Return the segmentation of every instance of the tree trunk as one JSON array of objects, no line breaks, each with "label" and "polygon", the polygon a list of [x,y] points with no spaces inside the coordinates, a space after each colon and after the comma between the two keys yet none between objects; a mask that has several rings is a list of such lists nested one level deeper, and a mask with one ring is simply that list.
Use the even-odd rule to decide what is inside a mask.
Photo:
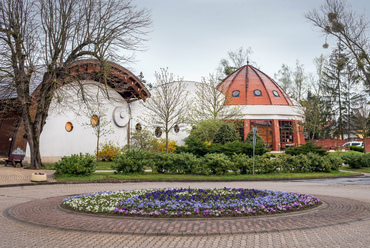
[{"label": "tree trunk", "polygon": [[29,144],[30,152],[31,163],[30,166],[31,169],[40,169],[42,166],[39,143],[39,139],[37,135],[32,135],[32,137],[30,137],[27,139]]},{"label": "tree trunk", "polygon": [[169,151],[168,146],[169,140],[168,142],[169,136],[169,132],[170,131],[166,130],[166,151],[168,154]]}]

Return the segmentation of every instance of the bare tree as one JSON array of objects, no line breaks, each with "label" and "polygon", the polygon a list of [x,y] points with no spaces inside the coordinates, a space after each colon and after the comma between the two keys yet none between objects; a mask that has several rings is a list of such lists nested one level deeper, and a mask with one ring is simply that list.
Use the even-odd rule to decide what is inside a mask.
[{"label": "bare tree", "polygon": [[277,80],[290,97],[298,101],[301,101],[303,96],[306,91],[306,82],[307,78],[305,74],[303,64],[299,64],[299,60],[296,60],[296,66],[294,70],[293,70],[286,65],[282,63],[282,68],[274,75],[277,79]]},{"label": "bare tree", "polygon": [[[241,46],[238,50],[234,51],[229,51],[228,53],[228,57],[220,61],[220,65],[218,69],[218,70],[222,77],[226,77],[233,73],[234,71],[243,66],[250,63],[250,57],[253,52],[251,48],[252,47],[249,47],[245,49]],[[255,62],[251,62],[251,64],[256,64]]]},{"label": "bare tree", "polygon": [[[343,0],[326,0],[325,4],[320,6],[320,8],[312,10],[305,15],[307,19],[313,22],[314,26],[318,27],[328,37],[332,36],[339,40],[341,44],[342,44],[348,48],[352,56],[356,62],[357,66],[361,73],[362,78],[366,86],[370,88],[370,59],[369,55],[370,47],[368,32],[369,23],[365,16],[352,11],[351,7]],[[322,47],[327,48],[329,44],[325,43]]]},{"label": "bare tree", "polygon": [[189,107],[189,103],[187,98],[188,94],[186,86],[182,79],[179,78],[175,79],[174,75],[168,72],[168,69],[161,68],[160,72],[155,72],[156,83],[151,92],[151,97],[143,105],[145,110],[144,121],[153,126],[159,128],[157,132],[165,131],[166,149],[168,153],[169,134],[170,130],[175,128],[176,124],[179,128],[182,124],[186,123]]},{"label": "bare tree", "polygon": [[220,83],[218,75],[214,74],[210,74],[207,78],[203,77],[201,83],[196,85],[196,89],[191,111],[191,122],[195,123],[199,121],[209,119],[217,120],[222,120],[231,119],[240,116],[240,109],[236,106],[232,106],[228,105],[231,99],[227,97],[223,94],[223,90],[217,89]]},{"label": "bare tree", "polygon": [[[127,61],[133,57],[122,52],[129,50],[138,50],[145,39],[145,35],[150,24],[149,12],[145,10],[139,10],[133,5],[131,0],[3,0],[0,4],[0,74],[1,82],[7,84],[16,91],[23,123],[26,132],[25,136],[30,146],[31,162],[31,168],[40,168],[41,160],[39,148],[40,136],[47,118],[50,104],[56,90],[65,83],[76,79],[71,76],[68,70],[69,66],[78,59],[87,58],[96,58],[101,62],[100,66],[101,70],[100,79],[102,83],[106,82],[108,69],[106,61]],[[31,95],[33,85],[38,85],[37,90]],[[42,74],[40,78],[36,78],[38,74]]]}]

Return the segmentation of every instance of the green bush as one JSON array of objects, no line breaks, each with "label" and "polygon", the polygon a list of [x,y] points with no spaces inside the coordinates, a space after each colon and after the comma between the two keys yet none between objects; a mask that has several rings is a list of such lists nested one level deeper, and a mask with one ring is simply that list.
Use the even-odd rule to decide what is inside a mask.
[{"label": "green bush", "polygon": [[[250,156],[254,155],[253,154],[253,145],[249,143],[245,143],[237,141],[233,141],[235,142],[229,142],[225,144],[211,144],[208,148],[208,152],[211,153],[222,153],[230,157],[232,157],[234,153],[239,154],[244,154]],[[268,150],[264,146],[260,146],[255,148],[255,155],[261,155],[265,154]]]},{"label": "green bush", "polygon": [[338,171],[340,167],[341,167],[344,162],[340,157],[330,156],[326,156],[328,157],[324,157],[328,159],[331,165],[331,170],[334,171]]},{"label": "green bush", "polygon": [[269,158],[264,156],[256,156],[255,159],[255,172],[259,174],[263,174],[272,173],[276,171],[279,166],[277,165],[279,164]]},{"label": "green bush", "polygon": [[234,164],[231,162],[229,157],[224,154],[220,153],[209,153],[211,154],[206,154],[204,157],[204,166],[208,167],[212,173],[212,174],[219,175],[223,175],[228,173],[228,170],[231,170],[236,171],[235,167],[234,169]]},{"label": "green bush", "polygon": [[196,157],[194,154],[190,153],[181,153],[179,154],[174,154],[175,158],[175,162],[177,166],[176,171],[176,173],[181,174],[204,174],[202,162],[203,162],[203,159]]},{"label": "green bush", "polygon": [[215,134],[225,122],[223,120],[215,119],[208,119],[199,122],[192,126],[189,137],[190,136],[191,136],[195,137],[201,141],[205,142],[209,142],[213,141]]},{"label": "green bush", "polygon": [[298,147],[290,148],[285,149],[285,153],[291,155],[307,154],[311,152],[314,153],[316,153],[322,156],[329,154],[326,152],[328,151],[323,150],[321,146],[314,145],[312,142],[310,142]]},{"label": "green bush", "polygon": [[359,153],[345,153],[341,158],[343,159],[344,163],[349,165],[350,168],[361,168],[362,166],[361,158],[363,155]]},{"label": "green bush", "polygon": [[350,150],[357,151],[363,153],[364,152],[364,148],[362,147],[354,146],[350,146]]},{"label": "green bush", "polygon": [[310,172],[311,170],[310,163],[307,157],[307,155],[303,154],[298,154],[300,155],[292,156],[287,156],[283,168],[284,171],[289,172]]},{"label": "green bush", "polygon": [[176,173],[177,169],[176,163],[175,160],[175,156],[178,154],[163,152],[156,152],[153,157],[153,170],[154,170],[159,173]]},{"label": "green bush", "polygon": [[360,162],[361,163],[361,167],[370,167],[370,154],[368,153],[361,155]]},{"label": "green bush", "polygon": [[240,138],[238,133],[236,129],[227,124],[223,124],[215,134],[213,139],[213,143],[217,143],[224,144],[228,142],[238,141]]},{"label": "green bush", "polygon": [[231,161],[234,163],[235,168],[239,170],[240,174],[252,174],[253,166],[253,158],[250,158],[248,155],[244,154],[234,154]]},{"label": "green bush", "polygon": [[149,152],[144,151],[140,149],[129,149],[131,150],[126,150],[121,153],[117,154],[115,159],[113,160],[112,169],[116,170],[116,173],[143,173],[144,171],[144,166],[152,166],[153,161],[151,158],[151,153]]},{"label": "green bush", "polygon": [[191,153],[197,156],[203,157],[201,156],[203,156],[209,152],[208,147],[204,141],[202,141],[196,137],[194,136],[187,136],[189,137],[185,138],[185,146],[176,146],[176,153]]},{"label": "green bush", "polygon": [[55,171],[55,175],[63,175],[61,174],[67,175],[76,176],[80,175],[87,176],[91,175],[95,170],[96,163],[95,158],[95,157],[89,154],[84,154],[80,153],[79,155],[75,154],[74,154],[70,156],[65,156],[61,158],[60,162],[54,164]]}]

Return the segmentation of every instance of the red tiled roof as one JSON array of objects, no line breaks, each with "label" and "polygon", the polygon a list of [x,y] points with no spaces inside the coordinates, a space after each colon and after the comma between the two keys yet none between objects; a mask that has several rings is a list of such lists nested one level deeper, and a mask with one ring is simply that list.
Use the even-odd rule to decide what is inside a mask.
[{"label": "red tiled roof", "polygon": [[[250,65],[245,65],[237,70],[226,78],[218,87],[218,90],[222,92],[227,96],[225,104],[230,105],[293,105],[292,101],[289,98],[285,92],[274,80],[264,73],[258,69]],[[239,97],[232,97],[232,93],[239,90]],[[255,91],[258,90],[262,93],[261,96],[256,96]]]}]

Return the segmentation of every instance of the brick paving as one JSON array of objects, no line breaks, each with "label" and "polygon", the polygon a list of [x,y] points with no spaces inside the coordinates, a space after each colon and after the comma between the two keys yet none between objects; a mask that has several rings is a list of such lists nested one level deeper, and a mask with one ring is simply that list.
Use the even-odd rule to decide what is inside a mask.
[{"label": "brick paving", "polygon": [[[370,185],[349,185],[316,183],[301,181],[278,181],[274,182],[199,182],[185,183],[168,182],[148,183],[79,184],[43,185],[32,186],[0,187],[0,247],[151,247],[299,247],[369,247],[370,243],[369,229],[370,225],[369,215],[370,193]],[[270,216],[240,220],[205,220],[199,221],[159,220],[165,224],[161,226],[169,230],[171,226],[180,230],[191,230],[188,223],[197,225],[204,230],[224,230],[228,227],[236,230],[244,225],[258,231],[252,234],[248,228],[245,233],[203,236],[190,236],[156,235],[147,233],[138,235],[133,235],[121,231],[127,221],[135,222],[130,227],[156,230],[157,234],[165,231],[161,229],[157,229],[155,224],[148,225],[147,220],[117,219],[86,216],[68,213],[57,208],[57,201],[68,195],[102,191],[127,189],[177,187],[239,187],[278,190],[311,194],[319,196],[326,204],[317,209],[292,215]],[[110,227],[109,231],[120,230],[116,233],[96,232],[98,228],[108,227],[108,222],[116,221]],[[70,223],[83,226],[86,230],[71,230]],[[43,219],[48,221],[47,227],[38,220]],[[35,222],[30,224],[30,220],[36,217]],[[64,215],[60,222],[54,221]],[[0,169],[0,178],[4,175]],[[21,219],[15,220],[15,214]],[[97,220],[91,224],[91,218]],[[199,231],[195,228],[193,234]],[[79,220],[85,221],[84,225]],[[158,220],[148,220],[154,222]]]},{"label": "brick paving", "polygon": [[370,203],[338,197],[324,196],[318,196],[325,203],[314,209],[276,215],[258,216],[237,218],[235,217],[226,218],[188,219],[183,219],[140,218],[108,216],[99,216],[92,214],[82,214],[63,210],[59,206],[64,197],[57,197],[34,201],[12,207],[5,212],[5,215],[11,218],[33,224],[42,226],[51,227],[67,230],[114,233],[122,234],[157,235],[192,236],[200,236],[234,234],[249,234],[295,230],[301,230],[311,228],[323,227],[333,225],[341,225],[364,220],[370,219]]},{"label": "brick paving", "polygon": [[48,182],[56,182],[53,175],[54,171],[50,170],[35,170],[25,169],[18,164],[17,163],[17,167],[14,167],[10,165],[6,166],[3,165],[5,164],[0,164],[0,186],[8,185],[21,184],[36,184],[38,183],[31,182],[31,179],[32,173],[40,172],[45,173],[47,174],[47,178]]}]

